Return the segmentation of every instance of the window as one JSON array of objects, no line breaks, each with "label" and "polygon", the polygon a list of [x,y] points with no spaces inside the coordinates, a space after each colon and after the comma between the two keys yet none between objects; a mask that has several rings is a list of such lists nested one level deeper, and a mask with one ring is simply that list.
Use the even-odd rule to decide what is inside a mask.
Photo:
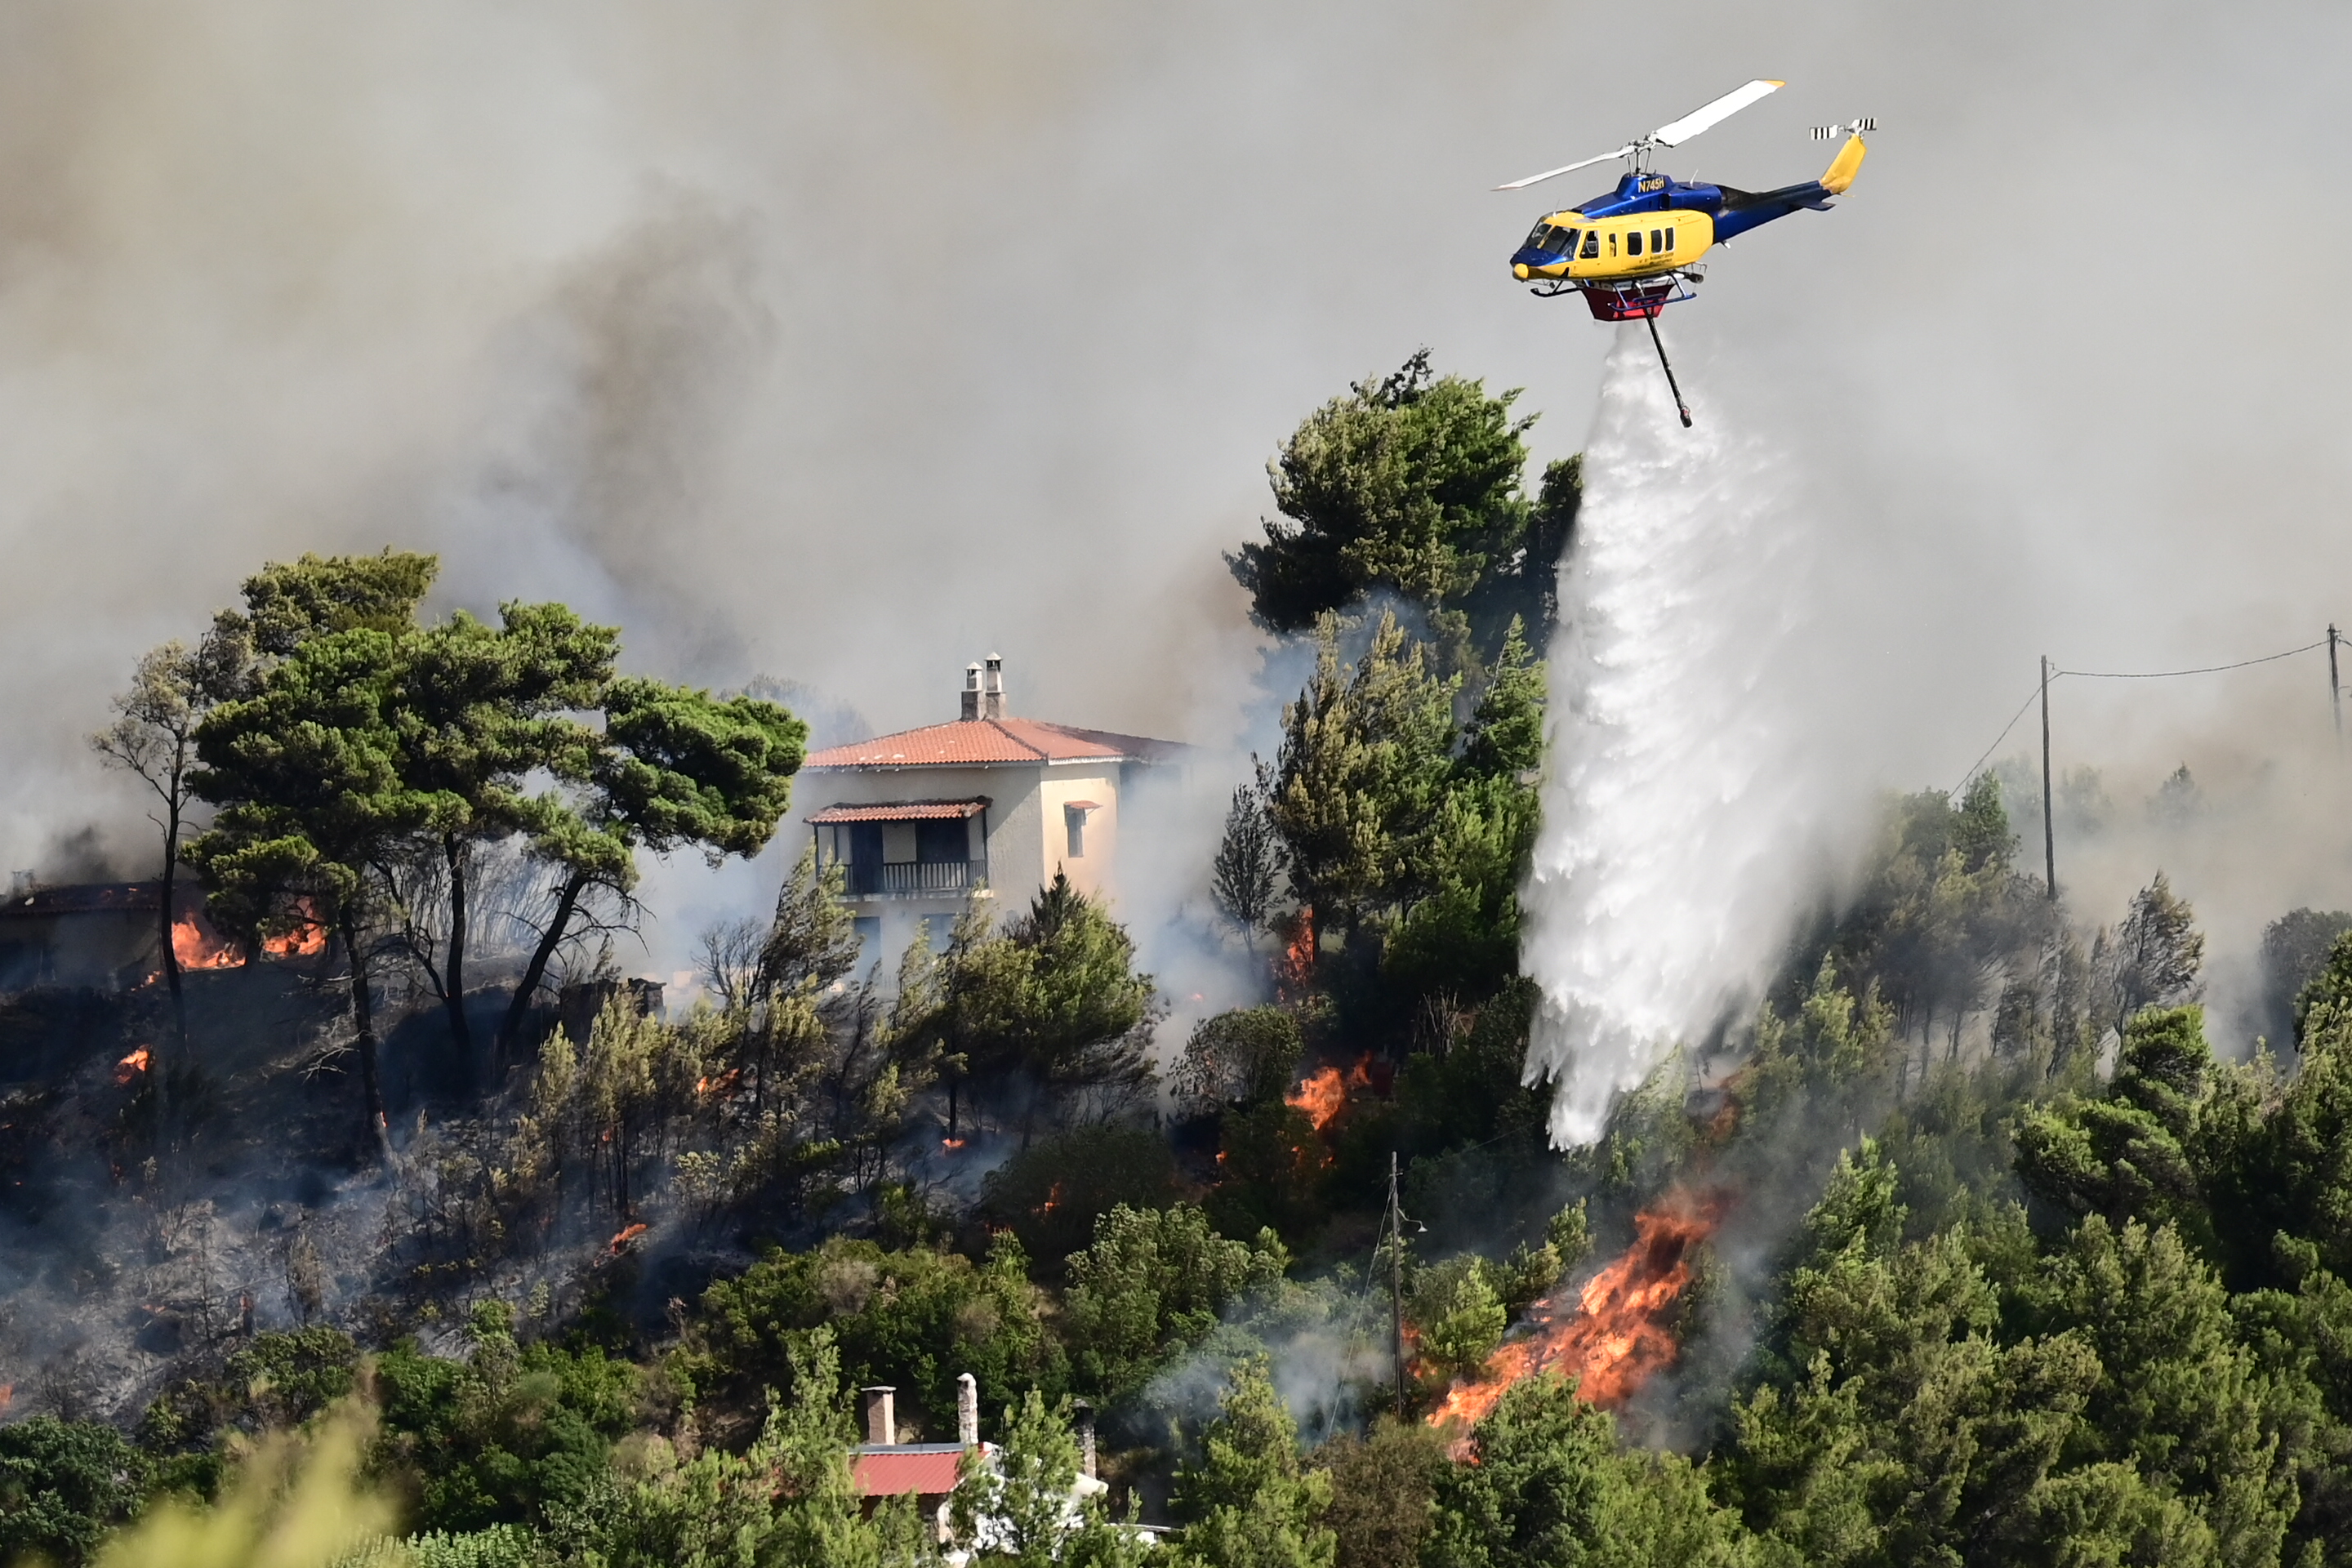
[{"label": "window", "polygon": [[1094,808],[1090,803],[1071,803],[1064,807],[1066,844],[1066,857],[1073,859],[1083,858],[1085,855],[1085,833],[1087,816]]},{"label": "window", "polygon": [[916,823],[916,858],[919,863],[934,864],[966,861],[970,857],[968,826],[963,818],[943,820],[926,820]]},{"label": "window", "polygon": [[1643,254],[1643,236],[1639,229],[1627,232],[1626,237],[1627,256],[1639,256]]},{"label": "window", "polygon": [[1580,233],[1578,229],[1572,227],[1564,230],[1565,238],[1560,254],[1572,258],[1575,254]]},{"label": "window", "polygon": [[1664,230],[1664,248],[1669,254],[1675,249],[1675,231],[1674,227],[1670,226]]},{"label": "window", "polygon": [[853,916],[854,933],[860,948],[861,956],[878,956],[877,951],[881,937],[881,921],[878,916]]},{"label": "window", "polygon": [[1652,230],[1649,237],[1651,251],[1654,254],[1662,251],[1666,247],[1663,243],[1664,237],[1662,231],[1656,230]]},{"label": "window", "polygon": [[1581,259],[1597,259],[1600,255],[1600,233],[1596,230],[1586,232],[1581,251]]},{"label": "window", "polygon": [[1609,254],[1613,259],[1618,254],[1618,235],[1613,231],[1608,236],[1609,248]]}]

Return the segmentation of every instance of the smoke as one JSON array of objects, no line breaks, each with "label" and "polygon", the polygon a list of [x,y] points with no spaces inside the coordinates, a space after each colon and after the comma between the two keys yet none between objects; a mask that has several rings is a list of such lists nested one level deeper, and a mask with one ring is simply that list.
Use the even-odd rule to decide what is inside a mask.
[{"label": "smoke", "polygon": [[1804,760],[1814,738],[1789,684],[1784,647],[1803,615],[1810,538],[1792,503],[1786,465],[1765,442],[1713,418],[1682,430],[1644,328],[1620,328],[1585,460],[1586,490],[1573,560],[1562,565],[1562,620],[1550,654],[1556,700],[1539,837],[1530,881],[1523,964],[1544,990],[1529,1065],[1555,1079],[1554,1137],[1581,1143],[1599,1136],[1613,1095],[1638,1084],[1669,1047],[1704,1034],[1765,976],[1808,871],[1807,819],[1817,807]]}]

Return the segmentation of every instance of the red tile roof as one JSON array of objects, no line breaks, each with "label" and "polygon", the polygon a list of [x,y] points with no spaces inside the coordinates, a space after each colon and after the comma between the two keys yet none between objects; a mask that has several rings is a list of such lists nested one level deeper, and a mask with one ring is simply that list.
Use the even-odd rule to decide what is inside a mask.
[{"label": "red tile roof", "polygon": [[866,822],[894,822],[970,818],[986,810],[991,803],[989,797],[975,797],[966,800],[927,800],[856,805],[835,804],[813,814],[806,820],[814,825],[834,825]]},{"label": "red tile roof", "polygon": [[1017,718],[969,720],[916,729],[814,752],[803,764],[809,769],[898,767],[1119,760],[1170,761],[1186,749],[1178,743]]},{"label": "red tile roof", "polygon": [[944,1495],[956,1489],[962,1446],[948,1444],[864,1446],[853,1459],[853,1478],[860,1496]]}]

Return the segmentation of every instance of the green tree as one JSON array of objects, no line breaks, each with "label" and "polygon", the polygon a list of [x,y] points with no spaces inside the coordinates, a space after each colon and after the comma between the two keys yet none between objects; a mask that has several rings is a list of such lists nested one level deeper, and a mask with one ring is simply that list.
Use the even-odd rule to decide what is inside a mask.
[{"label": "green tree", "polygon": [[624,896],[635,881],[635,856],[642,848],[660,855],[694,845],[714,867],[730,855],[749,858],[763,849],[789,805],[791,780],[803,755],[806,727],[777,705],[745,696],[725,698],[636,676],[611,680],[603,693],[603,742],[572,766],[577,792],[567,809],[548,814],[530,832],[529,853],[556,872],[548,916],[497,1034],[498,1059],[509,1060],[549,964],[572,931],[586,899],[600,887]]},{"label": "green tree", "polygon": [[2107,1025],[2120,1032],[2133,1016],[2145,1007],[2189,1000],[2195,996],[2205,937],[2195,930],[2191,905],[2173,893],[2164,874],[2158,871],[2151,884],[2135,895],[2126,919],[2111,936],[2102,931],[2094,961],[2104,983]]},{"label": "green tree", "polygon": [[857,1384],[889,1384],[901,1391],[901,1409],[942,1429],[955,1410],[956,1377],[968,1371],[974,1376],[985,1403],[998,1405],[1029,1387],[1062,1388],[1067,1376],[1061,1346],[1045,1329],[1044,1296],[1028,1279],[1027,1259],[1016,1240],[1008,1234],[995,1237],[982,1263],[923,1246],[895,1252],[870,1241],[837,1237],[805,1253],[773,1252],[736,1279],[712,1284],[669,1364],[714,1417],[749,1408],[762,1388],[779,1388],[797,1399],[790,1358],[793,1335],[828,1326],[850,1378]]},{"label": "green tree", "polygon": [[1378,383],[1359,383],[1309,416],[1285,444],[1269,469],[1276,508],[1286,521],[1265,521],[1265,542],[1246,544],[1228,560],[1236,580],[1251,594],[1254,617],[1269,631],[1299,632],[1379,588],[1393,592],[1433,614],[1464,623],[1467,607],[1507,595],[1501,588],[1549,576],[1562,539],[1561,503],[1552,497],[1539,536],[1531,540],[1531,508],[1521,489],[1528,455],[1521,439],[1533,419],[1511,417],[1516,391],[1489,397],[1480,382],[1433,374],[1425,349]]},{"label": "green tree", "polygon": [[486,842],[550,830],[566,808],[555,791],[528,792],[532,778],[579,774],[598,737],[572,713],[597,707],[612,678],[619,635],[612,628],[587,625],[563,605],[502,605],[500,626],[493,627],[464,613],[403,637],[394,719],[403,741],[403,773],[411,786],[458,803],[441,823],[437,844],[446,901],[446,929],[437,968],[429,951],[419,957],[443,996],[459,1059],[469,1073],[477,1067],[465,1005],[472,847]]},{"label": "green tree", "polygon": [[1363,1436],[1343,1433],[1315,1451],[1311,1461],[1331,1476],[1331,1500],[1323,1516],[1334,1537],[1336,1561],[1351,1568],[1415,1568],[1431,1525],[1431,1513],[1438,1481],[1449,1467],[1443,1437],[1426,1425],[1382,1415]]},{"label": "green tree", "polygon": [[977,1073],[1001,1075],[1024,1098],[1020,1118],[1026,1142],[1044,1098],[1089,1090],[1107,1091],[1116,1099],[1131,1097],[1150,1080],[1144,1049],[1153,1017],[1154,981],[1133,969],[1134,942],[1101,905],[1079,890],[1058,869],[1053,880],[1002,934],[989,935],[974,921],[963,923],[947,956],[942,979],[946,1037]]},{"label": "green tree", "polygon": [[1419,1331],[1422,1356],[1442,1377],[1475,1376],[1499,1344],[1507,1327],[1508,1318],[1483,1258],[1465,1254],[1418,1270],[1407,1306],[1407,1317]]},{"label": "green tree", "polygon": [[1736,1517],[1711,1501],[1704,1477],[1678,1456],[1620,1452],[1612,1417],[1579,1399],[1567,1381],[1548,1373],[1516,1384],[1472,1434],[1470,1459],[1441,1473],[1422,1562],[1430,1568],[1513,1568],[1522,1564],[1565,1568],[1730,1564],[1748,1561],[1750,1548]]},{"label": "green tree", "polygon": [[1280,1099],[1295,1084],[1305,1042],[1294,1015],[1279,1007],[1263,1006],[1225,1011],[1201,1021],[1187,1040],[1171,1079],[1180,1102],[1196,1112],[1261,1104]]},{"label": "green tree", "polygon": [[2071,1215],[2098,1214],[2116,1225],[2134,1216],[2154,1224],[2170,1220],[2211,1244],[2195,1152],[2197,1114],[2213,1063],[2203,1035],[2200,1007],[2143,1010],[2126,1021],[2115,1077],[2104,1094],[2087,1100],[2066,1094],[2047,1107],[2026,1111],[2016,1131],[2018,1173],[2029,1190]]},{"label": "green tree", "polygon": [[542,1524],[555,1513],[590,1502],[604,1485],[612,1447],[634,1424],[642,1373],[593,1346],[574,1352],[543,1342],[521,1346],[515,1337],[511,1308],[495,1300],[477,1306],[469,1326],[474,1350],[465,1362],[443,1360],[398,1345],[376,1360],[374,1382],[384,1404],[373,1463],[380,1469],[403,1476],[416,1500],[416,1523],[423,1528],[468,1531],[500,1523]]},{"label": "green tree", "polygon": [[[176,639],[149,652],[137,665],[131,686],[113,700],[115,721],[88,739],[107,765],[135,776],[155,798],[153,820],[162,836],[157,950],[171,1001],[179,1067],[186,1067],[188,1032],[182,972],[173,933],[176,914],[176,880],[189,809],[195,799],[196,732],[227,683],[227,676],[241,658],[241,647],[216,634],[205,637],[193,651]],[[158,1085],[168,1087],[169,1073],[157,1073]]]},{"label": "green tree", "polygon": [[599,1511],[589,1531],[593,1561],[621,1568],[913,1568],[938,1561],[936,1546],[909,1499],[887,1500],[866,1518],[851,1471],[855,1428],[836,1352],[826,1330],[820,1328],[791,1340],[788,1350],[794,1396],[789,1402],[771,1397],[761,1433],[742,1455],[709,1449],[680,1464],[667,1443],[656,1438],[639,1476],[612,1505]]},{"label": "green tree", "polygon": [[251,937],[306,908],[316,912],[343,949],[362,1089],[365,1142],[382,1150],[386,1137],[372,993],[383,916],[377,868],[408,840],[454,828],[463,821],[464,803],[454,795],[418,788],[404,775],[398,683],[399,638],[374,627],[356,627],[309,638],[270,667],[252,695],[216,706],[199,728],[195,791],[218,808],[213,824],[184,852],[212,889],[211,905],[223,923]]},{"label": "green tree", "polygon": [[1274,784],[1270,770],[1253,755],[1254,775],[1234,789],[1217,852],[1212,863],[1211,894],[1219,910],[1233,922],[1252,952],[1257,933],[1270,926],[1285,866],[1284,849],[1267,807]]},{"label": "green tree", "polygon": [[1139,1391],[1171,1356],[1206,1339],[1232,1307],[1277,1289],[1286,1274],[1290,1257],[1272,1231],[1260,1231],[1255,1245],[1217,1236],[1203,1210],[1179,1203],[1166,1209],[1114,1208],[1097,1222],[1093,1245],[1069,1258],[1066,1312],[1076,1370],[1081,1384],[1109,1402],[1124,1401]]},{"label": "green tree", "polygon": [[1206,1568],[1333,1568],[1336,1546],[1335,1533],[1321,1522],[1333,1491],[1329,1475],[1302,1466],[1296,1424],[1274,1387],[1267,1363],[1255,1358],[1237,1366],[1216,1416],[1202,1433],[1200,1458],[1179,1468],[1174,1485],[1173,1506],[1191,1521],[1183,1532],[1176,1561]]},{"label": "green tree", "polygon": [[0,1427],[0,1561],[14,1563],[37,1555],[60,1568],[77,1568],[91,1559],[106,1531],[135,1517],[144,1500],[149,1462],[112,1428],[100,1424],[62,1421],[47,1415]]},{"label": "green tree", "polygon": [[1364,655],[1351,667],[1341,666],[1336,620],[1319,622],[1318,668],[1297,700],[1285,705],[1272,817],[1286,848],[1292,887],[1323,922],[1353,932],[1369,915],[1395,902],[1404,894],[1412,857],[1442,797],[1452,767],[1454,679],[1439,679],[1428,670],[1422,645],[1409,638],[1391,613],[1382,612]]}]

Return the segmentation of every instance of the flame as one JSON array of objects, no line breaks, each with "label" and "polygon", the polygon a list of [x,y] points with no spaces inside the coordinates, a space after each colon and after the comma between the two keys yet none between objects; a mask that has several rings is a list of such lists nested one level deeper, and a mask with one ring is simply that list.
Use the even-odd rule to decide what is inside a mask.
[{"label": "flame", "polygon": [[[1489,1359],[1479,1381],[1455,1384],[1427,1420],[1434,1427],[1458,1423],[1466,1429],[1485,1418],[1510,1385],[1538,1373],[1558,1372],[1576,1378],[1579,1396],[1603,1406],[1622,1406],[1655,1372],[1673,1363],[1678,1348],[1667,1321],[1669,1310],[1691,1279],[1690,1249],[1714,1233],[1727,1203],[1726,1194],[1678,1193],[1636,1216],[1636,1238],[1629,1249],[1585,1283],[1570,1311],[1558,1299],[1540,1300],[1529,1310],[1533,1333],[1501,1345]],[[1453,1447],[1457,1458],[1467,1453],[1467,1431]]]},{"label": "flame", "polygon": [[14,1390],[13,1384],[0,1384],[0,1412],[5,1412],[13,1402]]},{"label": "flame", "polygon": [[1286,1102],[1306,1112],[1318,1132],[1323,1131],[1346,1105],[1351,1089],[1370,1089],[1374,1086],[1370,1071],[1370,1056],[1366,1054],[1344,1078],[1338,1066],[1328,1066],[1307,1079],[1286,1098]]},{"label": "flame", "polygon": [[246,959],[231,944],[215,940],[204,928],[193,912],[176,919],[172,928],[172,944],[173,956],[182,971],[226,969],[243,966]]},{"label": "flame", "polygon": [[1052,1186],[1047,1196],[1041,1206],[1034,1212],[1041,1215],[1049,1214],[1061,1205],[1063,1187],[1062,1183],[1056,1182]]},{"label": "flame", "polygon": [[741,1068],[731,1068],[715,1078],[704,1077],[698,1079],[696,1089],[698,1095],[731,1093],[739,1082],[741,1075]]},{"label": "flame", "polygon": [[150,1049],[142,1045],[120,1060],[115,1079],[118,1086],[128,1087],[138,1075],[148,1070],[152,1060]]},{"label": "flame", "polygon": [[1286,1099],[1286,1102],[1304,1111],[1318,1131],[1331,1121],[1347,1101],[1346,1083],[1340,1069],[1335,1066],[1327,1066],[1303,1082]]},{"label": "flame", "polygon": [[961,1138],[942,1138],[942,1149],[950,1152],[961,1150],[967,1145],[968,1140]]},{"label": "flame", "polygon": [[1294,996],[1309,990],[1318,947],[1312,906],[1302,904],[1297,913],[1295,932],[1275,966],[1277,997]]},{"label": "flame", "polygon": [[615,1235],[611,1240],[609,1247],[611,1253],[617,1256],[626,1245],[646,1232],[650,1226],[644,1223],[635,1223],[628,1226]]}]

